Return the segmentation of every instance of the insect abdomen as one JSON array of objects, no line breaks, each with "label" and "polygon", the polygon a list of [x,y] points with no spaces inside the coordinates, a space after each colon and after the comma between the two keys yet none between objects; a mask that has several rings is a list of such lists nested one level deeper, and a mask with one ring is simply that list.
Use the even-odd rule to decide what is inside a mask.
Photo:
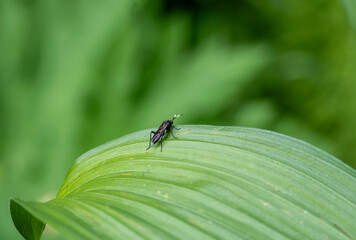
[{"label": "insect abdomen", "polygon": [[155,144],[157,142],[158,142],[161,136],[161,133],[159,132],[155,132],[157,133],[153,136],[151,141]]},{"label": "insect abdomen", "polygon": [[157,142],[161,139],[160,138],[164,136],[166,132],[168,132],[170,130],[172,123],[170,120],[166,120],[168,121],[164,121],[156,132],[151,141],[155,144]]}]

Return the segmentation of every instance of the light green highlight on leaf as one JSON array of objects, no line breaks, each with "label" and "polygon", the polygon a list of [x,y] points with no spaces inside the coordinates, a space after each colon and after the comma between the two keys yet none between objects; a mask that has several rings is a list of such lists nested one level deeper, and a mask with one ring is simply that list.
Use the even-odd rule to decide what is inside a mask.
[{"label": "light green highlight on leaf", "polygon": [[351,25],[354,31],[356,31],[356,1],[352,0],[342,0],[343,4]]}]

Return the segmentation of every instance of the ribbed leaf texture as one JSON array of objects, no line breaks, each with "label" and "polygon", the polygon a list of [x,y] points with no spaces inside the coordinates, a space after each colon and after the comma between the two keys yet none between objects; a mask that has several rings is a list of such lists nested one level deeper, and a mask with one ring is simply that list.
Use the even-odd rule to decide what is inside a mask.
[{"label": "ribbed leaf texture", "polygon": [[38,239],[42,234],[44,223],[49,224],[67,239],[323,239],[356,239],[356,174],[354,170],[334,157],[302,141],[269,131],[248,128],[186,125],[174,132],[178,139],[168,135],[164,138],[162,153],[158,144],[147,150],[150,129],[127,135],[96,148],[82,155],[71,168],[58,194],[57,198],[44,203],[26,202],[16,199],[9,201],[13,220],[20,233],[27,239]]}]

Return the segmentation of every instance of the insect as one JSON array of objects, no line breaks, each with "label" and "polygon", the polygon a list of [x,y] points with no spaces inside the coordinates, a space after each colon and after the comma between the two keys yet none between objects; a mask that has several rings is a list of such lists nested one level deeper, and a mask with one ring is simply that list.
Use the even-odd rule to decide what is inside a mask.
[{"label": "insect", "polygon": [[[165,134],[170,131],[172,127],[177,130],[180,130],[180,128],[176,128],[173,124],[173,121],[177,118],[183,115],[181,114],[177,115],[174,115],[172,120],[167,120],[162,123],[156,132],[155,131],[151,131],[150,135],[150,139],[148,148],[145,150],[148,150],[151,146],[151,142],[154,144],[161,140],[161,153],[162,151],[162,140]],[[173,135],[173,131],[171,131],[172,136],[175,138],[178,138]],[[153,137],[152,135],[153,133]]]}]

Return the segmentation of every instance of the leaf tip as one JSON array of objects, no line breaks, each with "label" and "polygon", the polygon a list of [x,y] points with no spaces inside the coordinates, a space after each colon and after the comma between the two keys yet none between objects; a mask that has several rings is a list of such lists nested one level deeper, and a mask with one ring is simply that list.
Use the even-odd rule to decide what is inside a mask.
[{"label": "leaf tip", "polygon": [[15,226],[18,231],[25,239],[30,240],[35,240],[40,239],[44,229],[45,228],[45,224],[43,223],[35,217],[29,212],[28,211],[25,206],[27,204],[16,198],[11,198],[9,202],[9,206],[12,219]]}]

